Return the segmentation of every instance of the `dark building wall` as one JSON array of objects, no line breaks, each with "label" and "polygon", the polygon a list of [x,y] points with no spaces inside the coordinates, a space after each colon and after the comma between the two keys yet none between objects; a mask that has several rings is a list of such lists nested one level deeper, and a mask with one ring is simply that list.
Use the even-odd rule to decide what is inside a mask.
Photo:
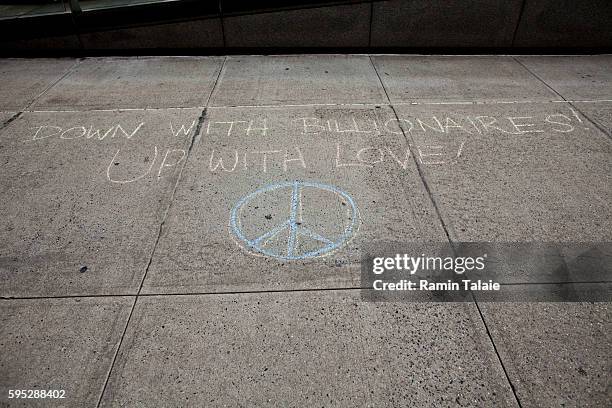
[{"label": "dark building wall", "polygon": [[599,47],[610,47],[612,43],[612,0],[525,0],[525,6],[517,30],[513,46],[522,47],[566,47],[570,46]]},{"label": "dark building wall", "polygon": [[407,49],[470,48],[507,48],[548,47],[552,49],[578,47],[610,47],[612,43],[612,0],[400,0],[380,1],[264,0],[260,1],[218,0],[185,0],[171,4],[146,5],[113,10],[81,11],[68,9],[63,15],[45,18],[0,19],[1,39],[0,50],[6,53],[43,50],[89,51],[174,49],[197,53],[197,49],[225,52],[247,49],[318,49],[353,48],[363,50]]},{"label": "dark building wall", "polygon": [[224,17],[224,28],[227,47],[367,47],[369,43],[371,5],[368,3],[354,4],[291,10]]},{"label": "dark building wall", "polygon": [[372,39],[371,45],[379,47],[391,46],[396,47],[508,47],[512,45],[513,34],[519,18],[522,0],[444,0],[440,1],[422,0],[413,0],[409,1],[395,0],[378,2],[373,4]]}]

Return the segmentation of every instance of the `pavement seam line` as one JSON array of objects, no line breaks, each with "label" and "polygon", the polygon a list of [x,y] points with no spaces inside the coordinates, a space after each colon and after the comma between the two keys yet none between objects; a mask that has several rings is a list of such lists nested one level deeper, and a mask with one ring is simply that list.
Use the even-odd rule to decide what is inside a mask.
[{"label": "pavement seam line", "polygon": [[204,109],[199,116],[196,128],[191,138],[190,145],[187,152],[183,165],[180,170],[169,198],[168,204],[162,218],[152,250],[137,292],[134,297],[134,301],[127,320],[121,337],[116,350],[101,393],[96,407],[99,407],[105,393],[124,339],[130,325],[131,319],[143,286],[154,257],[157,248],[163,233],[164,227],[174,200],[175,194],[183,172],[186,166],[196,138],[201,131],[202,124],[206,115],[206,109]]},{"label": "pavement seam line", "polygon": [[[155,292],[135,294],[85,294],[38,296],[4,296],[0,297],[0,301],[27,300],[62,299],[87,298],[129,297],[192,296],[216,296],[246,294],[266,294],[277,293],[310,292],[338,291],[357,290],[373,290],[371,287],[353,286],[347,287],[332,287],[310,288],[288,289],[270,289],[235,291],[230,290],[226,291],[210,292],[205,291],[185,292]],[[605,280],[601,281],[583,281],[561,282],[527,282],[501,283],[502,286],[561,285],[591,285],[612,284],[611,280]]]},{"label": "pavement seam line", "polygon": [[189,147],[188,148],[183,165],[179,172],[170,195],[169,200],[161,220],[158,230],[157,236],[154,244],[143,276],[136,296],[140,295],[144,282],[153,260],[155,253],[164,230],[165,225],[173,203],[177,189],[182,177],[183,172],[186,166],[194,145],[199,133],[201,132],[202,124],[204,122],[206,115],[206,109],[204,109],[198,118],[197,124],[194,133],[191,138]]},{"label": "pavement seam line", "polygon": [[585,117],[588,121],[605,135],[612,140],[612,135],[608,130],[601,126],[598,122],[591,118],[584,112],[579,108],[571,102],[568,102],[570,106],[572,106],[577,111]]},{"label": "pavement seam line", "polygon": [[210,93],[207,99],[205,104],[205,108],[212,108],[210,104],[217,91],[219,81],[220,81],[223,76],[225,72],[228,58],[226,55],[223,60],[222,64],[220,68],[216,79],[214,83]]},{"label": "pavement seam line", "polygon": [[[612,102],[612,99],[603,99],[601,100],[561,100],[533,101],[529,100],[519,101],[461,101],[439,102],[394,102],[394,106],[411,105],[417,106],[440,105],[488,105],[511,104],[543,104],[566,103],[570,104],[577,103],[607,103]],[[363,103],[322,103],[300,104],[282,104],[276,105],[272,104],[256,105],[230,105],[208,106],[207,109],[262,108],[270,108],[274,109],[292,107],[309,107],[330,106],[334,107],[371,106],[390,106],[390,103],[380,102],[365,102]],[[135,111],[181,110],[205,109],[205,106],[172,106],[170,107],[123,108],[104,109],[100,108],[82,109],[67,109],[61,110],[43,109],[39,110],[35,109],[25,109],[20,112],[35,113],[67,113],[100,112]],[[7,112],[11,113],[16,111],[4,110],[0,112]]]},{"label": "pavement seam line", "polygon": [[432,204],[441,225],[449,242],[452,242],[448,228],[442,216],[441,212],[430,188],[425,178],[423,170],[419,164],[411,143],[403,128],[402,128],[400,119],[391,101],[386,88],[376,68],[371,56],[370,57],[370,61],[385,95],[388,100],[390,107],[396,119],[400,125],[400,129],[405,140],[410,150],[412,159],[415,164],[418,174]]},{"label": "pavement seam line", "polygon": [[83,60],[77,58],[75,62],[66,70],[66,72],[53,82],[46,87],[24,108],[20,111],[26,111],[40,98],[59,83],[61,81],[72,73],[73,73],[75,68],[79,66]]},{"label": "pavement seam line", "polygon": [[14,114],[9,118],[2,122],[2,123],[0,126],[0,130],[4,128],[10,124],[12,122],[20,117],[23,113],[23,111],[19,111],[21,112],[17,112]]},{"label": "pavement seam line", "polygon": [[[568,100],[559,92],[546,82],[538,75],[530,69],[522,62],[516,57],[512,57],[518,64],[522,66],[525,70],[542,83],[549,89],[563,99],[563,102],[567,103],[585,117],[593,126],[599,130],[610,139],[612,140],[612,136],[609,131],[601,126],[594,120],[584,113],[581,109],[577,107],[574,103],[582,101]],[[602,102],[606,102],[608,100],[602,100]]]},{"label": "pavement seam line", "polygon": [[[140,295],[148,272],[152,263],[153,258],[159,242],[163,233],[163,230],[172,206],[178,186],[181,180],[183,172],[187,164],[194,146],[199,140],[204,120],[205,121],[207,113],[207,107],[204,107],[201,112],[197,120],[197,125],[191,138],[189,146],[187,150],[185,159],[174,184],[174,186],[170,195],[169,201],[159,226],[157,237],[155,242],[147,265],[136,296]],[[216,88],[227,57],[225,57],[217,75],[216,79],[206,101],[206,106],[208,105]]]},{"label": "pavement seam line", "polygon": [[493,347],[494,351],[497,356],[503,371],[511,388],[513,394],[519,407],[519,408],[523,408],[518,395],[516,388],[511,380],[508,372],[504,364],[498,349],[496,345],[490,330],[488,326],[484,315],[481,310],[480,306],[477,301],[473,293],[471,293],[476,307],[480,317],[484,325],[487,335],[489,338]]},{"label": "pavement seam line", "polygon": [[35,111],[30,111],[29,108],[44,94],[53,87],[59,82],[71,73],[72,73],[74,68],[79,65],[81,61],[78,58],[68,70],[56,80],[48,85],[23,108],[19,110],[11,117],[0,124],[0,130],[4,128],[12,122],[17,119],[25,112],[37,112]]},{"label": "pavement seam line", "polygon": [[67,295],[32,297],[19,297],[1,298],[0,301],[12,301],[57,299],[102,298],[122,298],[163,297],[186,296],[218,296],[237,295],[260,294],[293,293],[327,292],[330,291],[350,291],[375,290],[371,288],[358,286],[359,287],[342,287],[290,289],[254,290],[236,291],[204,292],[174,292],[164,293],[164,292],[133,294],[116,295],[112,294],[84,295]]},{"label": "pavement seam line", "polygon": [[[111,365],[107,374],[104,386],[100,394],[96,407],[99,408],[104,396],[125,336],[130,325],[131,319],[140,295],[146,278],[162,235],[164,228],[166,222],[172,206],[178,186],[182,177],[183,172],[188,163],[188,161],[196,141],[198,139],[202,129],[202,125],[206,117],[207,110],[206,106],[201,112],[195,129],[190,142],[183,165],[180,170],[170,196],[169,201],[159,226],[157,236],[154,244],[146,267],[133,303],[121,337],[114,355]],[[216,79],[206,102],[207,106],[217,85],[227,58],[225,57]]]},{"label": "pavement seam line", "polygon": [[97,408],[99,407],[101,403],[109,382],[109,380],[115,365],[119,351],[121,347],[134,311],[138,296],[131,295],[134,297],[128,318],[127,318],[123,332],[117,345],[115,350],[111,364],[107,372],[104,384],[100,393],[96,407]]},{"label": "pavement seam line", "polygon": [[[424,173],[410,146],[410,141],[403,128],[401,122],[393,104],[390,99],[386,88],[376,68],[371,56],[370,57],[370,62],[389,101],[389,105],[400,125],[400,129],[408,146],[412,153],[412,157],[423,185],[431,201],[437,216],[445,233],[449,243],[454,253],[456,253],[454,243],[450,236],[447,226],[431,190],[425,178]],[[522,406],[514,385],[510,377],[502,359],[498,351],[485,319],[481,311],[476,298],[470,290],[474,305],[477,309],[486,333],[493,347],[493,350],[496,356],[517,404],[519,408],[522,408]]]}]

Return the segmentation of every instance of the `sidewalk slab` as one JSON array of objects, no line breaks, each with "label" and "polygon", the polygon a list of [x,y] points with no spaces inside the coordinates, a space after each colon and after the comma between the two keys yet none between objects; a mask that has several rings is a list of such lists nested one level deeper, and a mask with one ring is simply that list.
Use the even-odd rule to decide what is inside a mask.
[{"label": "sidewalk slab", "polygon": [[[98,294],[134,294],[138,290],[179,172],[183,164],[182,158],[190,144],[200,110],[26,113],[0,131],[0,193],[3,198],[0,202],[0,292],[3,296],[54,296]],[[191,129],[188,135],[179,132],[181,124]]]},{"label": "sidewalk slab", "polygon": [[612,101],[610,102],[584,103],[572,103],[580,112],[599,125],[602,130],[607,133],[608,137],[612,135]]},{"label": "sidewalk slab", "polygon": [[33,106],[38,110],[59,110],[143,108],[201,107],[205,104],[210,94],[224,59],[215,57],[144,57],[142,58],[89,58],[84,60],[65,78],[41,97]]},{"label": "sidewalk slab", "polygon": [[[199,143],[195,145],[176,192],[175,198],[143,288],[144,293],[186,293],[313,288],[359,287],[360,249],[364,243],[377,240],[416,241],[445,241],[446,238],[417,172],[411,152],[389,107],[338,107],[248,108],[208,108]],[[287,222],[290,218],[295,207],[295,237],[291,238]],[[299,182],[293,202],[294,181]],[[322,249],[329,243],[339,243],[326,250]],[[248,244],[260,237],[261,242]]]},{"label": "sidewalk slab", "polygon": [[2,85],[0,88],[0,110],[20,110],[24,109],[38,96],[48,87],[61,78],[75,63],[75,59],[65,58],[67,59],[0,59],[0,75],[2,78]]},{"label": "sidewalk slab", "polygon": [[16,112],[0,112],[0,126],[2,125],[8,120],[16,114]]},{"label": "sidewalk slab", "polygon": [[497,56],[375,56],[373,60],[381,79],[392,102],[448,102],[467,101],[471,102],[522,101],[548,101],[560,98],[511,57]]},{"label": "sidewalk slab", "polygon": [[102,407],[140,405],[153,407],[180,406],[413,406],[428,407],[453,405],[476,406],[516,406],[513,396],[475,306],[471,304],[399,304],[362,302],[357,291],[327,291],[323,292],[278,293],[201,296],[159,296],[139,298],[102,401]]},{"label": "sidewalk slab", "polygon": [[601,407],[609,404],[609,387],[610,349],[612,342],[612,312],[610,303],[495,303],[487,303],[480,306],[499,353],[523,406],[554,407],[564,406]]},{"label": "sidewalk slab", "polygon": [[210,106],[272,105],[295,104],[317,104],[386,103],[386,97],[370,61],[368,56],[340,55],[303,55],[299,56],[239,56],[228,57]]},{"label": "sidewalk slab", "polygon": [[[101,394],[129,315],[133,298],[105,297],[99,298],[3,300],[0,303],[0,336],[2,344],[0,386],[0,404],[4,407],[22,406],[35,407],[59,406],[66,407],[95,406]],[[15,390],[64,390],[64,399],[8,399],[10,389]]]},{"label": "sidewalk slab", "polygon": [[572,56],[568,57],[558,56],[533,56],[517,57],[521,62],[551,87],[565,98],[569,100],[589,100],[612,99],[612,55],[595,55],[593,56]]},{"label": "sidewalk slab", "polygon": [[[432,160],[450,160],[440,156],[426,156],[422,159],[425,176],[451,235],[455,241],[508,242],[542,241],[581,242],[611,241],[612,237],[612,193],[610,186],[612,143],[608,137],[567,104],[550,103],[544,104],[451,105],[441,106],[400,106],[397,110],[404,126],[416,144],[431,146],[426,154],[435,154],[434,146],[447,144],[455,140],[464,142],[460,156],[452,159],[452,167],[425,165]],[[419,118],[431,127],[419,124]],[[454,127],[445,128],[446,123]]]}]

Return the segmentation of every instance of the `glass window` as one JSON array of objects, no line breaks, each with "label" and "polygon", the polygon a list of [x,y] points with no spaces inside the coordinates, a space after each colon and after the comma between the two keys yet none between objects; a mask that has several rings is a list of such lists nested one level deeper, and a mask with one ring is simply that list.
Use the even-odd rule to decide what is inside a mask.
[{"label": "glass window", "polygon": [[79,0],[78,2],[82,11],[111,8],[122,7],[137,5],[149,4],[156,3],[170,3],[175,2],[181,0]]},{"label": "glass window", "polygon": [[9,18],[23,17],[63,13],[68,10],[66,4],[61,0],[22,0],[20,1],[17,0],[13,1],[2,1],[0,4],[0,19]]}]

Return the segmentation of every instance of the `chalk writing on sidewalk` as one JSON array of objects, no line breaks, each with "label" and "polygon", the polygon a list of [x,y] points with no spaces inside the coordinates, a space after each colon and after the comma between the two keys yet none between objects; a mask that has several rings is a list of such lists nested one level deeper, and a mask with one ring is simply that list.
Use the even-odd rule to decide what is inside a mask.
[{"label": "chalk writing on sidewalk", "polygon": [[[168,122],[166,129],[138,120],[127,123],[43,123],[29,128],[29,135],[23,142],[36,145],[49,143],[101,144],[107,146],[109,158],[101,169],[109,182],[122,185],[145,180],[160,180],[177,175],[188,160],[200,160],[199,164],[211,173],[222,175],[245,173],[276,174],[307,170],[335,171],[341,176],[349,172],[370,171],[378,169],[386,171],[414,171],[414,164],[428,166],[452,166],[463,160],[469,160],[469,155],[483,147],[477,145],[501,138],[524,138],[539,137],[543,134],[563,134],[590,128],[572,108],[552,113],[535,113],[531,116],[478,114],[469,115],[448,113],[417,116],[393,117],[375,114],[329,113],[332,117],[314,116],[279,118],[270,114],[237,120],[218,118],[204,121],[200,128],[196,120]],[[187,147],[193,138],[198,141],[194,147],[198,154],[189,155]],[[199,135],[194,135],[196,129],[200,129]]]}]

